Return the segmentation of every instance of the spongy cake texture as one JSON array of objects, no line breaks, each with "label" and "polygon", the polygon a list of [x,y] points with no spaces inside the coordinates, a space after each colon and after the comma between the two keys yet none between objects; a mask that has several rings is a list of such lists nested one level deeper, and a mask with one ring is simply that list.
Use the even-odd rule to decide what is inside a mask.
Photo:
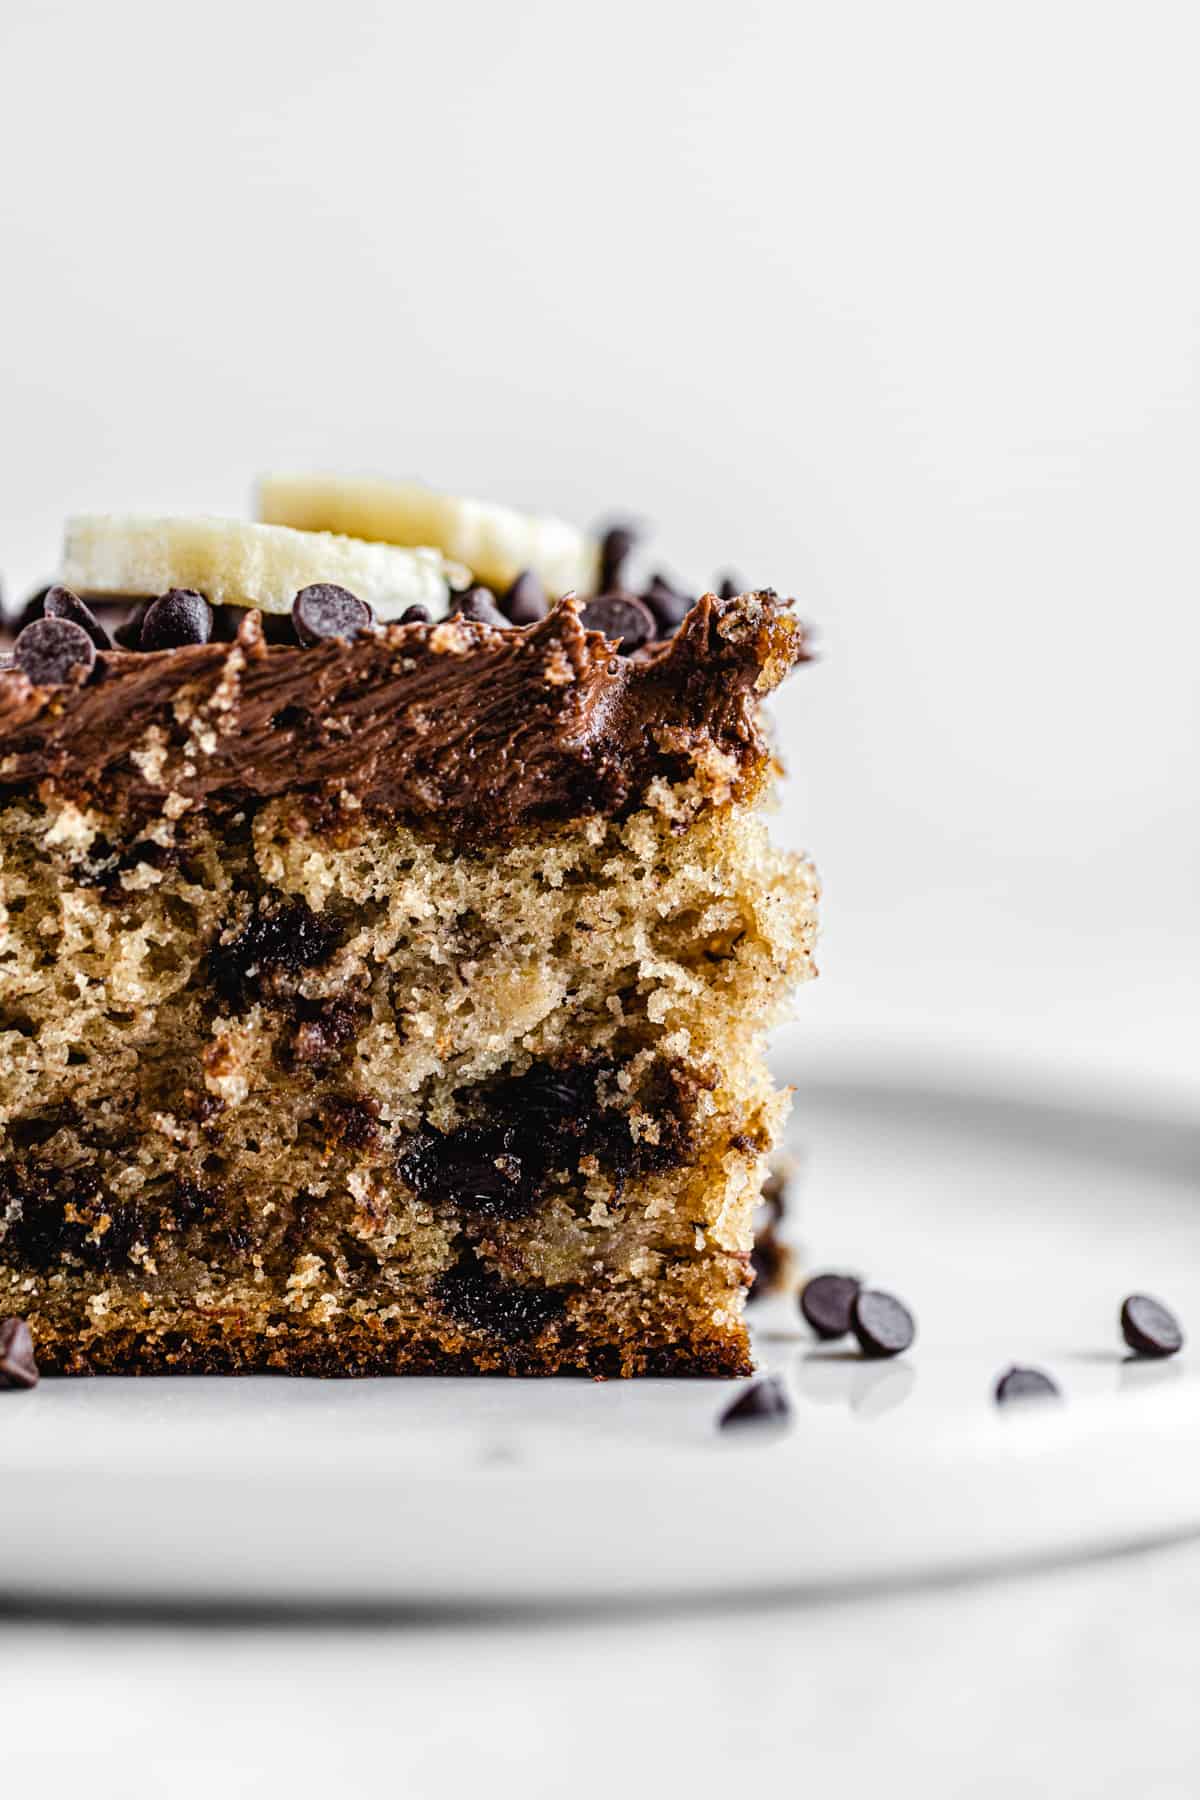
[{"label": "spongy cake texture", "polygon": [[658,780],[628,816],[569,820],[470,851],[366,813],[330,821],[299,796],[131,820],[47,791],[12,793],[0,811],[0,1310],[29,1319],[43,1367],[64,1370],[282,1370],[328,1374],[448,1370],[740,1373],[750,1366],[742,1315],[753,1205],[784,1105],[763,1064],[763,1034],[812,967],[816,890],[810,866],[773,848],[755,807]]}]

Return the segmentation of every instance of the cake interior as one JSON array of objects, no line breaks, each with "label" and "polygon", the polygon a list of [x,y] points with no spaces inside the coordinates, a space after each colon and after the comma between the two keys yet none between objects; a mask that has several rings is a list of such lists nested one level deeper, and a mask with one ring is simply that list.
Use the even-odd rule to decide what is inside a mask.
[{"label": "cake interior", "polygon": [[811,974],[817,886],[809,865],[772,847],[758,811],[658,781],[628,818],[583,818],[468,851],[393,821],[344,812],[333,825],[299,797],[241,806],[173,807],[140,824],[59,798],[20,793],[0,809],[0,1310],[28,1318],[44,1369],[145,1371],[743,1373],[751,1366],[742,1315],[754,1205],[785,1103],[764,1070],[763,1036],[796,982]]}]

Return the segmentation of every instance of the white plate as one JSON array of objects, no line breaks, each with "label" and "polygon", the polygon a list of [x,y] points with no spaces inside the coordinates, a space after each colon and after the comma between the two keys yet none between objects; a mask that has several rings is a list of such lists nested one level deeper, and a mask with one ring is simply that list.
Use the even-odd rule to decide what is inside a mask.
[{"label": "white plate", "polygon": [[[1186,1117],[1117,1117],[1087,1105],[905,1089],[892,1078],[807,1086],[792,1137],[803,1158],[800,1232],[812,1266],[851,1267],[908,1298],[919,1318],[919,1340],[905,1359],[880,1365],[810,1341],[791,1306],[769,1301],[755,1309],[760,1356],[792,1386],[797,1421],[786,1436],[718,1435],[714,1422],[737,1388],[725,1383],[456,1380],[318,1382],[275,1379],[53,1382],[0,1400],[4,1527],[0,1535],[0,1590],[10,1595],[134,1599],[475,1605],[789,1589],[905,1579],[1119,1547],[1200,1528],[1200,1348],[1163,1365],[1128,1361],[1116,1330],[1120,1299],[1133,1288],[1160,1294],[1200,1333],[1200,1130]],[[1066,1402],[996,1411],[990,1398],[994,1378],[1013,1359],[1046,1366],[1064,1387]]]}]

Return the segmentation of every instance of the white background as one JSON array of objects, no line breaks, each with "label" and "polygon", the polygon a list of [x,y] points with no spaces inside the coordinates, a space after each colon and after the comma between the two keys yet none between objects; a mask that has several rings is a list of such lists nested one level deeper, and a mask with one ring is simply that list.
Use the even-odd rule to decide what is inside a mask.
[{"label": "white background", "polygon": [[803,999],[798,1040],[820,1056],[900,1043],[954,1059],[968,1047],[1050,1067],[1067,1058],[1126,1078],[1191,1077],[1200,989],[1197,670],[1200,596],[1196,41],[1190,4],[811,5],[745,0],[306,5],[210,0],[201,8],[111,1],[0,7],[3,329],[0,339],[1,561],[13,592],[52,573],[63,513],[79,509],[239,512],[264,465],[394,471],[588,520],[625,508],[656,524],[655,559],[698,586],[725,565],[793,593],[820,630],[824,661],[796,677],[777,708],[792,778],[784,830],[817,854],[828,890],[823,984]]},{"label": "white background", "polygon": [[[797,675],[777,709],[792,780],[780,829],[818,855],[828,889],[823,979],[803,1000],[793,1042],[816,1062],[872,1057],[1104,1076],[1113,1088],[1196,1087],[1200,594],[1196,14],[1190,3],[777,0],[429,0],[428,4],[0,2],[0,558],[11,594],[52,573],[62,516],[75,509],[240,512],[257,470],[274,465],[404,473],[586,520],[627,508],[656,523],[656,561],[696,585],[726,565],[794,593],[822,634],[823,662]],[[376,1790],[389,1768],[419,1791],[610,1792],[640,1770],[700,1794],[767,1771],[793,1784],[827,1772],[848,1795],[886,1774],[927,1794],[1195,1793],[1196,1732],[1183,1671],[1193,1662],[1198,1562],[1177,1557],[961,1592],[738,1620],[701,1613],[653,1623],[258,1637],[10,1625],[0,1637],[14,1754],[48,1792],[45,1753],[57,1733],[97,1792],[184,1794],[211,1766],[229,1794]]]}]

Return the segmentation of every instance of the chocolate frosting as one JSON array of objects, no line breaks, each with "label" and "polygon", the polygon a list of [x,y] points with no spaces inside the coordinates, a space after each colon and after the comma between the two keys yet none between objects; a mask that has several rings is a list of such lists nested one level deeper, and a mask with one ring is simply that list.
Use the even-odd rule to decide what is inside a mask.
[{"label": "chocolate frosting", "polygon": [[746,792],[761,780],[770,759],[757,716],[759,700],[806,654],[804,629],[773,593],[701,597],[671,641],[626,658],[599,632],[585,631],[572,598],[527,629],[500,629],[461,618],[387,629],[305,648],[266,644],[259,614],[248,613],[234,641],[151,652],[104,651],[86,684],[37,688],[16,667],[0,672],[0,794],[43,787],[109,812],[157,816],[169,794],[199,806],[241,806],[286,793],[308,796],[328,807],[379,811],[467,842],[495,841],[524,826],[591,813],[617,814],[637,804],[654,778],[697,779],[714,798]]}]

